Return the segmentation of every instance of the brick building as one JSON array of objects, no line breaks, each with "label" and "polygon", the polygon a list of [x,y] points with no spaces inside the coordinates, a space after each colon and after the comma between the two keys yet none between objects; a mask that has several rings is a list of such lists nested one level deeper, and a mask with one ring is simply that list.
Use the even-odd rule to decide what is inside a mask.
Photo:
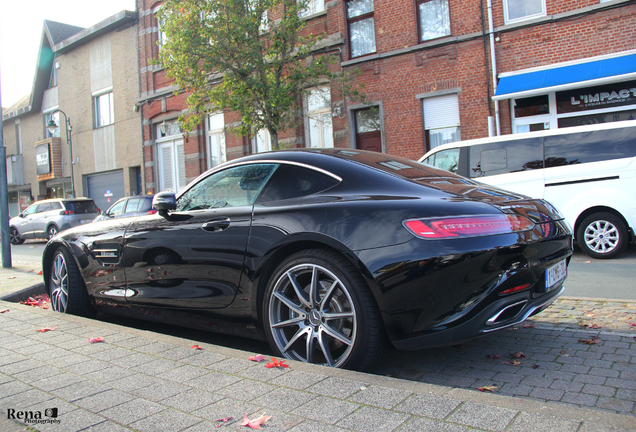
[{"label": "brick building", "polygon": [[[434,146],[456,140],[634,118],[636,114],[636,2],[632,0],[577,0],[565,2],[554,0],[444,0],[312,0],[306,15],[307,31],[325,34],[328,49],[341,56],[340,68],[361,70],[357,79],[365,85],[366,106],[339,98],[337,89],[315,89],[330,96],[326,104],[310,98],[304,103],[303,126],[282,135],[282,141],[288,147],[334,147],[371,149],[415,159]],[[177,95],[161,66],[150,64],[149,59],[156,58],[162,36],[155,14],[162,3],[152,0],[138,0],[141,98],[143,119],[145,174],[148,191],[167,189],[177,190],[202,172],[222,161],[269,149],[266,133],[252,138],[238,137],[225,132],[224,128],[240,120],[236,113],[218,113],[184,139],[175,120],[187,108],[185,92]]]},{"label": "brick building", "polygon": [[[136,104],[139,93],[139,76],[137,66],[137,14],[131,11],[123,11],[87,29],[50,21],[44,23],[34,82],[31,94],[3,112],[3,129],[7,155],[10,215],[14,216],[35,200],[58,197],[82,196],[92,197],[103,211],[121,197],[142,193],[144,189],[141,170],[142,163],[141,114]],[[66,118],[70,119],[72,152],[67,139]],[[51,119],[59,126],[53,133],[48,132],[47,125]]]}]

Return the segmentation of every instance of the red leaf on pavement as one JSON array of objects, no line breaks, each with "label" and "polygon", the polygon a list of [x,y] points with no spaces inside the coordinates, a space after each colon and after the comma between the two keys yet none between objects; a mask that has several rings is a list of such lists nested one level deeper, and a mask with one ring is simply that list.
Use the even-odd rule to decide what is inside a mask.
[{"label": "red leaf on pavement", "polygon": [[37,295],[29,297],[26,301],[20,302],[19,303],[36,307],[39,307],[43,309],[48,309],[50,304],[50,300],[47,294],[39,294],[41,295]]},{"label": "red leaf on pavement", "polygon": [[11,311],[8,309],[3,309],[5,310],[0,310],[0,313],[3,313]]},{"label": "red leaf on pavement", "polygon": [[43,332],[42,333],[50,331],[53,331],[57,328],[53,327],[49,327],[45,328],[42,328],[35,331],[39,332]]},{"label": "red leaf on pavement", "polygon": [[523,327],[526,328],[536,328],[536,326],[531,324],[523,324]]},{"label": "red leaf on pavement", "polygon": [[259,354],[259,355],[249,357],[249,360],[256,362],[260,362],[264,360],[264,356]]},{"label": "red leaf on pavement", "polygon": [[249,420],[247,414],[245,414],[243,420],[240,424],[242,426],[251,427],[249,428],[256,429],[262,429],[260,426],[267,423],[268,420],[271,419],[271,416],[267,416],[263,415],[255,419],[251,420]]},{"label": "red leaf on pavement", "polygon": [[582,327],[584,327],[592,329],[600,329],[601,327],[597,324],[581,324]]},{"label": "red leaf on pavement", "polygon": [[91,343],[95,343],[104,342],[104,338],[102,337],[98,337],[94,338],[90,338],[87,340]]},{"label": "red leaf on pavement", "polygon": [[13,277],[9,277],[6,279],[15,279],[18,277],[14,276]]},{"label": "red leaf on pavement", "polygon": [[273,367],[280,368],[289,368],[289,367],[286,363],[285,365],[285,360],[278,361],[278,360],[273,357],[271,358],[273,361],[267,364],[266,363],[266,368],[275,368]]},{"label": "red leaf on pavement", "polygon": [[192,348],[191,349],[199,350],[203,350],[203,348],[199,345],[194,345],[190,347]]},{"label": "red leaf on pavement", "polygon": [[536,369],[540,367],[540,366],[536,364],[532,366],[534,370],[535,369]]},{"label": "red leaf on pavement", "polygon": [[38,275],[42,275],[43,273],[41,269],[37,274]]},{"label": "red leaf on pavement", "polygon": [[510,354],[510,357],[513,358],[517,358],[526,359],[526,357],[523,352],[519,351],[518,352]]},{"label": "red leaf on pavement", "polygon": [[629,326],[636,326],[636,323],[631,323],[632,322],[628,323],[631,325]]},{"label": "red leaf on pavement", "polygon": [[488,386],[485,386],[477,388],[479,390],[483,392],[487,391],[492,392],[493,392],[499,387],[492,385]]},{"label": "red leaf on pavement", "polygon": [[500,354],[494,355],[489,355],[491,354],[487,355],[487,358],[492,359],[502,359],[502,356]]},{"label": "red leaf on pavement", "polygon": [[596,338],[592,338],[590,339],[581,339],[580,338],[579,343],[583,343],[591,345],[600,343],[600,339]]},{"label": "red leaf on pavement", "polygon": [[218,422],[223,422],[227,423],[228,421],[233,419],[234,418],[230,416],[228,417],[227,417],[215,420]]}]

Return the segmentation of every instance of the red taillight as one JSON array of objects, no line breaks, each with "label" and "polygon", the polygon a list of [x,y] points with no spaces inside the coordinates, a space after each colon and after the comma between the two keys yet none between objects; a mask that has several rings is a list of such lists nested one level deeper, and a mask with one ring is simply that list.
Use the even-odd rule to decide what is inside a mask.
[{"label": "red taillight", "polygon": [[156,214],[157,212],[158,211],[153,209],[151,210],[150,210],[146,213],[149,215]]},{"label": "red taillight", "polygon": [[72,215],[76,212],[68,210],[65,210],[60,212],[60,215]]},{"label": "red taillight", "polygon": [[511,233],[531,230],[534,226],[533,222],[523,216],[507,214],[499,214],[497,215],[482,215],[451,217],[431,218],[407,220],[404,224],[406,228],[418,237],[426,239],[436,239],[470,237]]},{"label": "red taillight", "polygon": [[516,287],[505,290],[499,293],[501,295],[505,295],[510,294],[528,289],[531,285],[530,283],[527,283]]}]

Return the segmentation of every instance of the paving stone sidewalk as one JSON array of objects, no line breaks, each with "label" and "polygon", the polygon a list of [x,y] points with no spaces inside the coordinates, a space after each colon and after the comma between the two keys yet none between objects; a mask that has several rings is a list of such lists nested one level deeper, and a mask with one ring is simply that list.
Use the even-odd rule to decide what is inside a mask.
[{"label": "paving stone sidewalk", "polygon": [[[0,315],[0,409],[5,417],[9,409],[45,413],[47,409],[57,408],[59,423],[32,425],[38,431],[55,431],[208,431],[218,425],[229,430],[249,430],[239,424],[245,413],[253,417],[264,413],[273,417],[263,429],[273,431],[469,431],[570,431],[575,432],[636,430],[636,417],[454,388],[292,362],[289,369],[266,368],[264,364],[249,361],[247,357],[254,354],[201,343],[203,350],[190,349],[196,342],[1,301],[0,310],[11,309]],[[102,336],[105,342],[90,344],[87,338]],[[36,332],[43,327],[55,327],[54,331]],[[226,423],[216,421],[226,417],[234,417]]]}]

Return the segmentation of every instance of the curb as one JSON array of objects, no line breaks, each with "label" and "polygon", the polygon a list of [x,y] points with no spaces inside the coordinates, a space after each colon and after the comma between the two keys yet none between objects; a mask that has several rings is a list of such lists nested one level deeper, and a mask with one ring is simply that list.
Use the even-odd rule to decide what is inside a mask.
[{"label": "curb", "polygon": [[30,287],[24,288],[16,292],[12,293],[0,298],[0,300],[16,303],[24,301],[33,295],[39,294],[43,294],[45,291],[45,287],[43,283],[39,283]]}]

